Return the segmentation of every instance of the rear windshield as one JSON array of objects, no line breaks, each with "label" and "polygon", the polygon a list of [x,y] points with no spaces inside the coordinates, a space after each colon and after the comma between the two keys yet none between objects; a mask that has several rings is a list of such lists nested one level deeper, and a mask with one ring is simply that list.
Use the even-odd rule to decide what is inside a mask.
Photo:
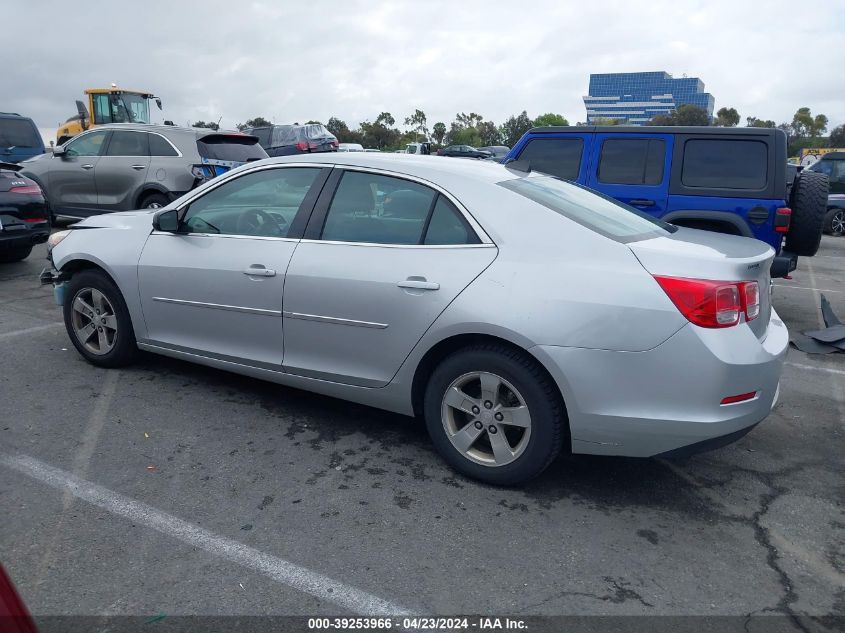
[{"label": "rear windshield", "polygon": [[334,138],[332,134],[321,124],[304,125],[304,133],[307,139],[320,139],[329,137]]},{"label": "rear windshield", "polygon": [[0,147],[38,148],[42,148],[42,142],[39,134],[33,123],[28,119],[5,119],[0,119]]},{"label": "rear windshield", "polygon": [[768,149],[765,142],[749,140],[694,139],[685,142],[682,172],[682,184],[687,187],[758,190],[766,188],[768,172]]},{"label": "rear windshield", "polygon": [[197,144],[199,155],[207,159],[244,162],[263,159],[269,157],[260,145],[256,137],[243,135],[208,135],[198,140]]},{"label": "rear windshield", "polygon": [[498,184],[606,237],[623,243],[656,236],[675,231],[675,227],[634,209],[598,192],[590,190],[577,184],[569,183],[553,177],[542,176],[522,178],[504,181]]}]

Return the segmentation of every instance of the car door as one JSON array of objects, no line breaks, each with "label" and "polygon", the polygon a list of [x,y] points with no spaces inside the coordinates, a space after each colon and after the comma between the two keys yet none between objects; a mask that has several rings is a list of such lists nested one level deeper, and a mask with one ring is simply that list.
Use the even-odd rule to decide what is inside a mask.
[{"label": "car door", "polygon": [[113,130],[106,149],[94,169],[98,205],[102,211],[111,211],[130,210],[136,207],[136,198],[146,181],[150,164],[150,151],[149,136],[147,132],[138,130]]},{"label": "car door", "polygon": [[101,154],[106,147],[110,130],[93,130],[77,136],[64,145],[64,154],[51,156],[47,188],[50,203],[56,215],[65,214],[74,217],[86,217],[99,212],[97,208],[98,203],[95,176],[95,170]]},{"label": "car door", "polygon": [[667,212],[668,186],[674,137],[670,134],[627,134],[597,133],[594,139],[587,185],[607,195],[657,217],[662,217]]},{"label": "car door", "polygon": [[496,258],[497,249],[450,196],[425,182],[372,170],[351,168],[335,170],[313,213],[305,236],[292,257],[285,283],[284,312],[285,344],[285,372],[355,385],[375,387],[386,385],[427,329],[457,295]]},{"label": "car door", "polygon": [[140,297],[149,340],[143,342],[161,347],[269,369],[281,370],[283,350],[282,300],[286,270],[316,196],[330,169],[314,166],[292,166],[270,165],[239,174],[187,201],[179,210],[180,228],[176,233],[153,231],[143,249],[138,266]]}]

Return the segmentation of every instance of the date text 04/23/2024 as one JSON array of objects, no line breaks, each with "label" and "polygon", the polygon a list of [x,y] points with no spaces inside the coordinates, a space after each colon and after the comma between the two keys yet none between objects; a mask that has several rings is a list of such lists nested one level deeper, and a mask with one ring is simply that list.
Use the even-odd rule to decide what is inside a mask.
[{"label": "date text 04/23/2024", "polygon": [[426,631],[449,630],[522,630],[527,628],[525,621],[520,619],[504,617],[430,617],[419,616],[415,617],[392,618],[388,617],[376,618],[357,617],[347,618],[308,618],[308,630],[333,630],[337,631],[401,629]]}]

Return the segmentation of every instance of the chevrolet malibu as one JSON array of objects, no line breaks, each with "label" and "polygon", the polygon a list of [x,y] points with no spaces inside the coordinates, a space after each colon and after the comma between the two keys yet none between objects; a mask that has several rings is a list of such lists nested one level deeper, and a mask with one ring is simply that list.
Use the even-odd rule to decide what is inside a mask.
[{"label": "chevrolet malibu", "polygon": [[523,482],[543,471],[560,452],[643,457],[694,452],[734,441],[766,417],[775,403],[788,340],[787,329],[771,306],[769,268],[775,252],[762,241],[671,226],[577,185],[485,161],[434,161],[427,157],[332,153],[264,160],[234,170],[197,188],[163,208],[92,217],[50,237],[52,267],[42,272],[42,282],[52,283],[73,346],[92,364],[113,368],[130,362],[141,349],[424,419],[436,449],[455,470],[486,482],[505,485]]}]

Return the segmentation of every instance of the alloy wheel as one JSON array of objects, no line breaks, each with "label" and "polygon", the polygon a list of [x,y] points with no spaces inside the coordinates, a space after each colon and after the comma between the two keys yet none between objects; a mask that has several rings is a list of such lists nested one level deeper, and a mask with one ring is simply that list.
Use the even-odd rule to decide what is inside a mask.
[{"label": "alloy wheel", "polygon": [[531,416],[524,398],[510,382],[491,372],[478,371],[461,375],[449,385],[442,399],[441,412],[443,426],[452,445],[465,457],[476,463],[493,467],[503,466],[517,460],[527,448],[531,432]]},{"label": "alloy wheel", "polygon": [[91,353],[97,355],[105,355],[113,349],[118,335],[117,320],[114,308],[106,296],[98,288],[81,288],[74,297],[72,303],[71,318],[73,330],[79,342]]},{"label": "alloy wheel", "polygon": [[840,210],[834,214],[831,220],[831,230],[834,235],[842,235],[845,231],[845,210]]}]

